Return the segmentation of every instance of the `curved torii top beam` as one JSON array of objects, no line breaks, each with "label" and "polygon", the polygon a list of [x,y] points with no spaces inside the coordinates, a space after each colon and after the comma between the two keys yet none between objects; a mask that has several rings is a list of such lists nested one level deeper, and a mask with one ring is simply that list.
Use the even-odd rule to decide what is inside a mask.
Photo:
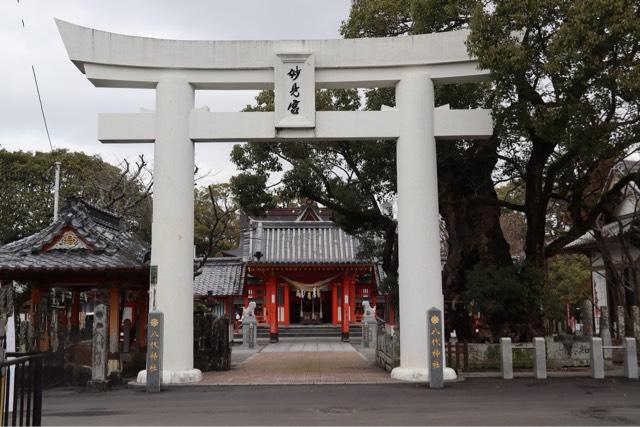
[{"label": "curved torii top beam", "polygon": [[317,40],[242,41],[209,41],[171,40],[123,35],[89,28],[55,19],[70,59],[97,87],[154,87],[160,75],[175,72],[187,77],[195,89],[258,89],[273,88],[273,71],[278,53],[287,52],[313,53],[316,71],[316,87],[389,87],[395,85],[404,72],[425,72],[437,83],[474,81],[484,79],[488,72],[477,68],[477,61],[468,55],[464,44],[470,32],[463,30],[432,34],[387,38]]}]

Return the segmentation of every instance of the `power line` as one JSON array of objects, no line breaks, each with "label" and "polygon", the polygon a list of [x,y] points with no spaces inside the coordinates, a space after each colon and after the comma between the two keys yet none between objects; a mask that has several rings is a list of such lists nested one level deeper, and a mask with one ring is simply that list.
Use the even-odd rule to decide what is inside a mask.
[{"label": "power line", "polygon": [[34,66],[33,65],[31,66],[32,70],[35,84],[39,101],[39,103],[45,128],[47,136],[51,151],[53,151],[53,148],[48,127],[44,110],[38,83],[36,75]]},{"label": "power line", "polygon": [[[42,97],[40,92],[34,65],[31,65],[32,71],[33,76],[38,98],[42,116],[47,136],[48,141],[51,151],[53,151],[53,146],[51,140],[50,133],[47,122],[45,112],[43,106]],[[21,18],[21,23],[24,30],[26,29],[24,18]],[[17,0],[17,4],[20,5],[20,0]]]}]

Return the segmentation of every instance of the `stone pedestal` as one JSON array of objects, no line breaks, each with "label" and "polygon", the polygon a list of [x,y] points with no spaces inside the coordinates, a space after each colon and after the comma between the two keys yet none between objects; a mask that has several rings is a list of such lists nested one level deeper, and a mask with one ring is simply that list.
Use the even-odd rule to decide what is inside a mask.
[{"label": "stone pedestal", "polygon": [[544,338],[540,337],[536,337],[533,339],[534,349],[534,375],[536,379],[547,379],[546,358],[546,347]]},{"label": "stone pedestal", "polygon": [[635,338],[625,338],[623,342],[624,358],[624,374],[626,378],[631,379],[638,379],[638,358],[637,353],[636,342]]},{"label": "stone pedestal", "polygon": [[513,362],[512,345],[511,338],[500,338],[501,367],[502,377],[505,379],[513,379]]},{"label": "stone pedestal", "polygon": [[593,337],[591,340],[591,350],[590,354],[591,370],[591,374],[592,378],[599,379],[604,379],[604,371],[603,348],[603,339],[598,337]]}]

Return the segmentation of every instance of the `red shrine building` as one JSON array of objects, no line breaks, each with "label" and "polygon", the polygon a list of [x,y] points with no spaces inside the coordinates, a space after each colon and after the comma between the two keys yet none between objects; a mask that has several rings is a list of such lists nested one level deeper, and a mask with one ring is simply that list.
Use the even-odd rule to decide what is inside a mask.
[{"label": "red shrine building", "polygon": [[377,308],[377,315],[391,320],[395,317],[379,288],[384,276],[380,266],[368,260],[360,259],[358,240],[346,233],[330,220],[331,211],[309,203],[296,208],[280,208],[268,210],[263,217],[243,216],[241,220],[242,233],[239,248],[226,253],[227,257],[215,258],[205,264],[200,275],[196,276],[193,287],[197,297],[219,302],[218,312],[234,316],[252,301],[256,303],[256,314],[259,324],[268,326],[271,340],[278,340],[279,329],[297,325],[324,325],[340,328],[343,339],[348,339],[350,325],[361,321],[363,300]]}]

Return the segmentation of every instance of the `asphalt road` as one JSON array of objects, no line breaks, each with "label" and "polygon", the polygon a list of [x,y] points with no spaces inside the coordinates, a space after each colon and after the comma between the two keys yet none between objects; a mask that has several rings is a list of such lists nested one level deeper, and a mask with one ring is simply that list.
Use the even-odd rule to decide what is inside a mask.
[{"label": "asphalt road", "polygon": [[422,424],[453,425],[640,425],[640,382],[620,379],[595,380],[586,378],[560,378],[538,381],[531,379],[509,380],[477,378],[450,384],[443,390],[430,390],[425,387],[408,384],[350,385],[231,386],[173,388],[154,395],[133,389],[122,389],[100,394],[92,394],[74,389],[56,389],[44,392],[43,425],[310,425],[418,425]]}]

